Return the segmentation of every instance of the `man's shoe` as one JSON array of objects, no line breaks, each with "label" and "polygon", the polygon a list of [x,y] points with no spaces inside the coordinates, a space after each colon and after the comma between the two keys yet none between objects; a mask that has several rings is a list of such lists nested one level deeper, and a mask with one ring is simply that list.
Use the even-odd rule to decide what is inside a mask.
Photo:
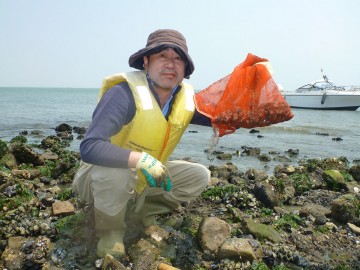
[{"label": "man's shoe", "polygon": [[111,230],[109,231],[105,231],[101,232],[100,239],[97,246],[97,254],[99,257],[103,257],[107,254],[109,254],[116,258],[120,258],[124,256],[125,254],[125,247],[123,241],[124,235],[124,231],[122,230]]},{"label": "man's shoe", "polygon": [[121,212],[114,216],[110,216],[94,208],[95,226],[96,231],[99,233],[100,238],[97,247],[97,255],[100,257],[104,257],[107,253],[114,257],[119,258],[125,255],[125,247],[123,241],[124,236],[126,231],[126,225],[124,221],[125,214],[126,208],[122,209]]}]

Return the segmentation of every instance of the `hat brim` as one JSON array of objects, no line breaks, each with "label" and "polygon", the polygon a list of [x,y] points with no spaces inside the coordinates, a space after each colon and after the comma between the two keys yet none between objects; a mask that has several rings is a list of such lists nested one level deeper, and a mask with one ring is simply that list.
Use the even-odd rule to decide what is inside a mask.
[{"label": "hat brim", "polygon": [[186,63],[185,72],[184,77],[188,79],[193,72],[195,68],[192,60],[189,54],[177,45],[166,42],[167,43],[159,43],[152,45],[146,47],[131,55],[129,59],[129,66],[135,68],[139,70],[144,70],[144,66],[143,57],[158,53],[165,49],[169,48],[173,48],[180,56]]}]

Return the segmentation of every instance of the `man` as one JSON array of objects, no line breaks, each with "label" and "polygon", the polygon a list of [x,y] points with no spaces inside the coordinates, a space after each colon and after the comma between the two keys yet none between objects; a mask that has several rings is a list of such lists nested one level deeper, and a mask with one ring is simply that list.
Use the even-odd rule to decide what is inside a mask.
[{"label": "man", "polygon": [[167,161],[172,153],[189,123],[211,126],[210,120],[196,111],[193,99],[194,92],[192,86],[182,81],[194,72],[194,64],[189,54],[185,38],[177,30],[161,29],[150,34],[145,47],[129,57],[129,65],[140,71],[116,74],[106,78],[100,91],[98,104],[93,114],[92,122],[80,146],[82,163],[74,179],[73,188],[81,197],[94,207],[95,229],[99,232],[100,238],[97,247],[97,255],[101,257],[107,253],[119,257],[125,254],[123,239],[126,230],[125,215],[128,201],[136,196],[137,202],[135,213],[146,227],[156,223],[155,215],[169,212],[178,207],[181,202],[189,201],[200,195],[207,185],[210,177],[210,171],[203,165],[184,161]]}]

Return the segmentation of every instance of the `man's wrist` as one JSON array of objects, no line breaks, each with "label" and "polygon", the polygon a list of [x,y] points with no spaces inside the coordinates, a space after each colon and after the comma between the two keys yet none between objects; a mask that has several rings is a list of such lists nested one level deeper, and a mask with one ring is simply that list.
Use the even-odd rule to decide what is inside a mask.
[{"label": "man's wrist", "polygon": [[142,155],[142,153],[140,152],[132,151],[129,156],[128,163],[128,167],[131,168],[136,168],[137,165]]}]

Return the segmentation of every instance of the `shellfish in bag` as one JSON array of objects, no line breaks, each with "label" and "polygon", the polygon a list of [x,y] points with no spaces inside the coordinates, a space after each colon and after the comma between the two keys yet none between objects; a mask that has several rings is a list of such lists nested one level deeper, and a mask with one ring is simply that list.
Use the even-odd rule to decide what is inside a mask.
[{"label": "shellfish in bag", "polygon": [[290,107],[281,94],[277,85],[273,79],[271,66],[267,59],[259,57],[249,53],[244,61],[237,66],[232,73],[217,81],[212,84],[205,89],[200,91],[195,94],[194,98],[197,110],[201,113],[209,117],[215,132],[220,137],[234,132],[239,128],[249,128],[262,127],[290,120],[293,116]]}]

